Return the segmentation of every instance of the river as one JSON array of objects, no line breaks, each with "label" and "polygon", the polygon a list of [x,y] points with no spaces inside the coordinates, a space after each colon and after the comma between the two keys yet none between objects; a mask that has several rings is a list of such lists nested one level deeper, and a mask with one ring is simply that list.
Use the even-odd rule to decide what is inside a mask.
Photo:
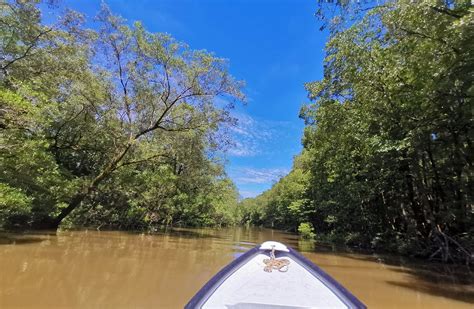
[{"label": "river", "polygon": [[255,245],[266,240],[274,240],[283,242],[297,249],[331,275],[371,308],[473,308],[474,299],[473,276],[465,270],[456,271],[451,267],[370,255],[334,252],[326,247],[300,240],[296,235],[267,229],[255,229],[234,228],[230,229],[183,229],[153,234],[100,231],[63,231],[56,233],[14,234],[0,234],[0,308],[182,308],[200,287],[219,270],[233,259]]}]

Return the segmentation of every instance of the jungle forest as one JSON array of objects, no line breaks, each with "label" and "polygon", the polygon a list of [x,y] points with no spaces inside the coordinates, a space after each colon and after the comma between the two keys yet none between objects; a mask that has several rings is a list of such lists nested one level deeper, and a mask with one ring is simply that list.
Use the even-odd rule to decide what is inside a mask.
[{"label": "jungle forest", "polygon": [[266,191],[254,198],[241,199],[235,184],[225,171],[225,151],[232,143],[227,131],[237,123],[231,112],[235,104],[246,104],[245,83],[230,74],[228,61],[204,50],[196,50],[168,34],[149,32],[141,22],[130,23],[114,13],[104,4],[93,21],[70,9],[57,20],[44,20],[42,12],[56,9],[56,1],[7,1],[0,2],[0,228],[7,230],[63,229],[79,227],[156,231],[164,226],[217,227],[238,225],[263,226],[299,233],[306,238],[364,249],[377,250],[453,263],[472,263],[474,244],[474,145],[474,8],[470,0],[438,1],[371,1],[356,7],[347,2],[338,2],[336,12],[327,13],[328,3],[315,4],[315,25],[320,20],[330,35],[325,51],[323,79],[306,81],[308,103],[303,105],[299,116],[305,125],[301,153],[295,157],[292,170]]}]

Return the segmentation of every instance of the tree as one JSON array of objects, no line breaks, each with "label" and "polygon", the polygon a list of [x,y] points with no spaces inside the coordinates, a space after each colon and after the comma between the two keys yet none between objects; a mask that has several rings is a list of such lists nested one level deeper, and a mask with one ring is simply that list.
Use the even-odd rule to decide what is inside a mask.
[{"label": "tree", "polygon": [[[380,225],[371,232],[381,235],[391,232],[385,228],[390,226],[393,234],[402,233],[402,238],[415,237],[428,247],[427,252],[437,252],[438,246],[431,247],[432,241],[439,242],[439,233],[461,236],[473,225],[470,213],[472,163],[472,142],[472,77],[464,73],[472,69],[473,59],[470,52],[473,42],[473,14],[471,5],[464,0],[447,5],[429,1],[415,5],[409,1],[389,2],[371,10],[362,21],[335,35],[328,44],[325,77],[321,82],[308,83],[307,87],[316,104],[306,108],[303,113],[310,126],[305,137],[307,147],[313,149],[322,165],[314,166],[313,175],[327,174],[322,177],[348,194],[349,200],[337,198],[334,204],[345,209],[352,205],[351,210],[356,211],[357,217],[366,216],[369,221]],[[349,230],[365,232],[353,224]],[[348,221],[339,215],[339,223]],[[453,239],[455,250],[461,249]],[[447,252],[443,258],[451,256]]]},{"label": "tree", "polygon": [[[33,224],[39,227],[55,228],[74,210],[87,200],[93,199],[101,185],[113,180],[118,171],[136,168],[149,164],[153,167],[163,165],[175,167],[178,175],[184,170],[208,160],[203,154],[215,150],[223,143],[219,140],[221,124],[234,122],[228,113],[234,102],[245,99],[241,91],[242,84],[228,73],[226,61],[205,51],[196,51],[166,35],[147,32],[138,21],[130,28],[122,18],[113,15],[105,5],[98,16],[99,30],[84,29],[81,16],[71,11],[55,25],[48,26],[41,24],[40,13],[35,1],[2,3],[6,9],[2,17],[2,33],[7,40],[2,40],[2,90],[5,94],[1,110],[8,122],[1,125],[6,129],[1,136],[6,140],[2,163],[8,171],[2,178],[8,183],[14,183],[31,191],[32,187],[13,175],[19,171],[13,160],[21,154],[25,156],[31,151],[43,154],[42,159],[33,166],[48,164],[47,171],[57,170],[53,182],[59,187],[54,195],[51,189],[52,183],[44,184],[45,204],[50,206]],[[215,97],[221,97],[231,103],[223,107],[215,104]],[[27,172],[23,178],[43,180],[42,174],[35,178]],[[21,123],[14,115],[23,115],[28,119]],[[28,143],[35,143],[34,150],[25,148]],[[11,96],[24,105],[14,105]],[[182,151],[191,153],[183,156]]]},{"label": "tree", "polygon": [[[370,7],[347,27],[334,30],[327,45],[323,79],[305,84],[312,102],[302,108],[301,115],[306,124],[303,140],[304,152],[307,156],[304,171],[310,173],[308,184],[304,194],[304,207],[314,211],[311,221],[318,235],[323,234],[350,244],[375,248],[381,247],[399,252],[417,254],[429,258],[439,258],[445,261],[469,261],[471,255],[473,219],[472,213],[473,185],[472,147],[473,126],[472,107],[474,90],[473,85],[474,10],[470,1],[425,1],[417,3],[410,1],[386,1],[375,7]],[[283,180],[269,191],[269,202],[280,186]],[[289,202],[284,202],[282,208],[291,209]],[[265,207],[272,208],[274,204],[270,202]]]}]

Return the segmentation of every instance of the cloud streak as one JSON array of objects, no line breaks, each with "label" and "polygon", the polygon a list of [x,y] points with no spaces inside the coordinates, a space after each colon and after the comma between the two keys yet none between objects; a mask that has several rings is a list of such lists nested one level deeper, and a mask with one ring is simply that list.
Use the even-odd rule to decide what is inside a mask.
[{"label": "cloud streak", "polygon": [[232,178],[238,185],[255,184],[272,184],[278,181],[282,177],[289,173],[289,170],[285,168],[257,168],[242,167],[238,168],[234,168],[230,170],[230,174]]},{"label": "cloud streak", "polygon": [[269,145],[278,144],[278,140],[285,131],[286,130],[292,129],[290,122],[280,121],[258,120],[243,113],[235,113],[234,116],[237,120],[237,125],[229,128],[234,145],[227,151],[230,156],[241,157],[251,157],[266,154],[266,150],[270,149]]}]

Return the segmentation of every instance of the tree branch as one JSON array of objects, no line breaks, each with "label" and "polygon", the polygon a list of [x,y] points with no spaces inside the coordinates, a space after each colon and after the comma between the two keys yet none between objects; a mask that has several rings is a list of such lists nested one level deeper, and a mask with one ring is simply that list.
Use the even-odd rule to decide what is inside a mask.
[{"label": "tree branch", "polygon": [[54,29],[50,28],[48,30],[42,31],[34,38],[34,42],[30,45],[27,48],[24,53],[20,56],[10,61],[0,68],[4,71],[5,72],[6,72],[8,67],[14,63],[28,56],[29,52],[36,46],[41,36],[42,36],[52,31]]},{"label": "tree branch", "polygon": [[144,159],[132,161],[125,162],[117,166],[116,169],[120,168],[121,167],[130,165],[137,164],[149,161],[156,158],[162,157],[167,158],[169,159],[170,157],[166,155],[161,154],[157,154]]},{"label": "tree branch", "polygon": [[423,33],[408,29],[401,27],[400,28],[400,29],[410,35],[413,35],[421,37],[427,39],[439,42],[445,45],[453,50],[456,54],[460,54],[460,51],[456,48],[449,45],[445,40],[438,38],[434,38],[427,35]]},{"label": "tree branch", "polygon": [[445,14],[458,19],[462,18],[464,16],[455,13],[451,10],[446,8],[442,8],[433,6],[430,6],[431,9],[439,13]]}]

